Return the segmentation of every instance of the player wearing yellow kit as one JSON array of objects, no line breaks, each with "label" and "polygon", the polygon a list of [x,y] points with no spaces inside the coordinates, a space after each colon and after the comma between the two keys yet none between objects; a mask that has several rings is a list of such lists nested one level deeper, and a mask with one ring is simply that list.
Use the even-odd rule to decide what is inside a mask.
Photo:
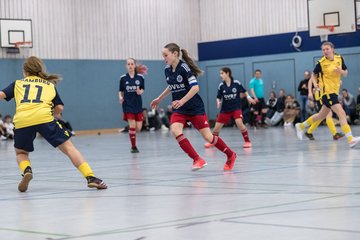
[{"label": "player wearing yellow kit", "polygon": [[[317,80],[318,79],[311,78],[311,79],[308,83],[308,98],[310,99],[314,99],[317,105],[318,105],[318,109],[321,109],[322,104],[322,100],[321,100],[323,85],[322,87],[322,82],[317,81],[319,88],[317,89],[316,90],[314,95],[312,91],[313,87],[313,80]],[[344,136],[344,134],[340,132],[341,133],[338,133],[332,117],[333,115],[331,110],[326,117],[326,123],[328,128],[332,135],[334,140],[337,140]],[[321,124],[322,120],[317,120],[319,121],[314,122],[305,133],[305,136],[311,140],[315,140],[315,139],[312,133],[316,130],[319,125]]]},{"label": "player wearing yellow kit", "polygon": [[70,140],[71,134],[60,125],[54,117],[62,112],[63,108],[63,103],[55,87],[55,83],[61,79],[58,75],[46,73],[44,64],[39,58],[32,56],[25,61],[23,70],[24,78],[14,82],[0,92],[0,100],[5,99],[9,101],[14,97],[16,104],[16,112],[14,119],[15,130],[14,143],[17,161],[23,177],[18,187],[19,192],[25,192],[33,176],[28,153],[34,150],[33,142],[38,132],[54,147],[58,147],[62,152],[66,154],[87,180],[88,186],[92,188],[103,189],[107,188],[106,184],[100,179],[95,177],[93,172],[81,153],[75,147]]},{"label": "player wearing yellow kit", "polygon": [[[343,59],[340,55],[334,53],[334,45],[330,42],[324,42],[321,47],[322,49],[323,57],[317,64],[312,74],[312,80],[315,88],[322,87],[322,95],[321,99],[323,103],[319,113],[313,115],[304,122],[296,124],[297,137],[302,140],[305,128],[317,121],[325,119],[332,109],[338,116],[340,121],[341,128],[347,139],[350,147],[354,147],[360,141],[360,137],[353,137],[352,134],[351,129],[347,122],[346,115],[338,100],[338,94],[341,82],[341,76],[346,77],[348,73],[348,71]],[[314,79],[318,75],[319,86]]]}]

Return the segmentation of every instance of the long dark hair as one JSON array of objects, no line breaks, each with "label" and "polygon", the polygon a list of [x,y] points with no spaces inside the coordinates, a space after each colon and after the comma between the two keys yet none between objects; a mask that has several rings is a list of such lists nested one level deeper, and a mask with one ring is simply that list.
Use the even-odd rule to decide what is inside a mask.
[{"label": "long dark hair", "polygon": [[37,57],[33,56],[27,58],[25,62],[23,67],[24,71],[25,72],[30,76],[37,76],[43,79],[47,80],[56,84],[57,83],[62,79],[59,75],[55,74],[50,74],[46,72],[46,68],[45,65],[41,59]]},{"label": "long dark hair", "polygon": [[195,63],[193,59],[189,56],[188,52],[184,49],[180,49],[180,47],[175,43],[169,43],[163,48],[167,48],[171,53],[178,52],[179,56],[180,54],[180,50],[182,54],[182,58],[187,64],[196,77],[200,76],[203,72]]},{"label": "long dark hair", "polygon": [[228,74],[231,80],[233,81],[234,79],[232,75],[232,72],[230,68],[228,67],[225,67],[221,68],[221,70],[222,71]]}]

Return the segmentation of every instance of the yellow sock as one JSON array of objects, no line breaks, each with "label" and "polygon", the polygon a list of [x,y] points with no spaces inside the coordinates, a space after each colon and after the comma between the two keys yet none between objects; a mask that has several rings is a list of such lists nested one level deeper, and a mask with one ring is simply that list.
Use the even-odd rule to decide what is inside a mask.
[{"label": "yellow sock", "polygon": [[30,161],[28,160],[24,160],[19,163],[19,167],[21,171],[22,174],[24,174],[24,172],[27,167],[31,167]]},{"label": "yellow sock", "polygon": [[78,168],[78,169],[82,174],[84,177],[93,176],[94,176],[94,174],[91,168],[87,162],[85,162],[81,164]]},{"label": "yellow sock", "polygon": [[311,124],[309,129],[308,129],[307,133],[312,134],[312,133],[316,128],[317,130],[318,125],[319,126],[321,122],[322,121],[318,120],[316,121],[312,124]]},{"label": "yellow sock", "polygon": [[352,135],[350,126],[347,124],[343,125],[342,124],[341,128],[346,137],[347,137],[348,141],[348,142],[352,141],[353,137]]},{"label": "yellow sock", "polygon": [[300,128],[303,130],[307,127],[313,124],[314,123],[313,118],[312,116],[308,118],[305,122],[301,123],[300,124]]},{"label": "yellow sock", "polygon": [[336,128],[332,117],[327,117],[326,119],[326,123],[330,131],[333,136],[336,134]]}]

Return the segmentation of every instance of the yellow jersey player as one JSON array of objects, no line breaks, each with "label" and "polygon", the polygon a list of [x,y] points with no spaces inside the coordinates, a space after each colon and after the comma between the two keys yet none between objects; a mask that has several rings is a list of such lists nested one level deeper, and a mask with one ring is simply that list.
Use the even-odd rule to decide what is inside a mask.
[{"label": "yellow jersey player", "polygon": [[44,62],[38,58],[33,56],[27,59],[24,64],[23,69],[24,78],[14,82],[0,92],[0,100],[4,99],[9,101],[14,97],[16,105],[16,113],[14,117],[15,132],[14,143],[17,161],[23,177],[18,186],[19,192],[25,192],[28,188],[29,183],[32,179],[33,175],[28,154],[34,150],[33,142],[38,132],[54,147],[57,147],[70,158],[74,166],[78,168],[87,181],[88,187],[92,188],[103,189],[107,188],[106,184],[100,179],[95,177],[92,170],[82,155],[75,147],[70,139],[71,133],[66,130],[58,123],[54,117],[62,112],[63,108],[63,103],[54,85],[61,79],[58,75],[46,73]]},{"label": "yellow jersey player", "polygon": [[314,85],[315,88],[319,88],[320,85],[322,89],[322,94],[321,98],[322,102],[322,106],[319,113],[313,115],[304,122],[296,124],[297,137],[302,140],[305,128],[311,125],[316,121],[325,119],[328,114],[332,110],[338,115],[342,131],[347,138],[350,147],[355,147],[360,140],[360,137],[353,137],[350,127],[347,122],[346,115],[338,100],[338,95],[341,82],[341,76],[346,77],[348,73],[347,68],[341,55],[334,53],[334,45],[330,42],[325,42],[321,45],[323,56],[318,62],[312,74],[312,79],[314,79],[318,75],[319,86],[315,80],[312,80]]},{"label": "yellow jersey player", "polygon": [[[322,82],[317,80],[317,76],[316,78],[311,78],[311,79],[308,83],[308,98],[310,99],[314,99],[317,105],[318,105],[318,109],[320,110],[322,105],[322,99],[321,101],[322,91],[323,89]],[[326,117],[326,122],[327,126],[333,137],[333,140],[337,140],[344,136],[346,136],[341,132],[337,132],[334,121],[333,120],[333,115],[331,110]],[[322,120],[317,120],[319,121],[314,122],[305,133],[305,136],[311,140],[315,140],[315,139],[312,133],[317,129],[317,127],[321,124]],[[315,94],[312,93],[313,85],[313,81],[315,80],[318,85],[318,89],[316,89]]]}]

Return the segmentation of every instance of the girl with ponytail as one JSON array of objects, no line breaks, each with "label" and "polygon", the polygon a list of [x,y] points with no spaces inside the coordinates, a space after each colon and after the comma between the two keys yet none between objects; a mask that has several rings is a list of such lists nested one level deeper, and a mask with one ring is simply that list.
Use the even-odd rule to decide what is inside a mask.
[{"label": "girl with ponytail", "polygon": [[168,86],[158,97],[151,102],[151,108],[156,108],[159,104],[167,95],[172,94],[172,103],[173,113],[170,120],[171,124],[170,128],[178,143],[182,149],[193,161],[192,169],[193,171],[201,169],[207,165],[206,161],[201,158],[195,150],[187,138],[183,135],[183,128],[187,121],[191,122],[193,126],[197,129],[206,141],[212,144],[227,155],[227,160],[224,166],[225,171],[233,169],[236,158],[236,153],[231,150],[223,141],[219,136],[214,136],[211,132],[205,112],[204,108],[204,104],[198,93],[200,89],[196,78],[203,72],[198,67],[185,49],[181,49],[176,43],[169,43],[163,48],[162,53],[167,66],[165,68],[165,75]]}]

